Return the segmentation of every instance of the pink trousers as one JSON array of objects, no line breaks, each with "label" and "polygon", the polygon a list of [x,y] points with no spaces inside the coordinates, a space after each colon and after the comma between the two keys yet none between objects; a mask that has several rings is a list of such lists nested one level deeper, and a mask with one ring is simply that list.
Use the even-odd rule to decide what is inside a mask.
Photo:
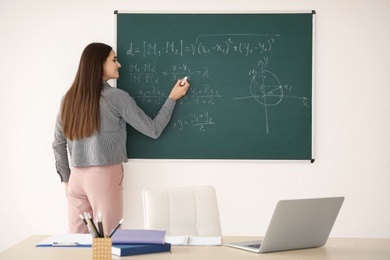
[{"label": "pink trousers", "polygon": [[112,165],[87,167],[76,167],[72,168],[67,191],[69,233],[88,233],[88,228],[79,216],[85,212],[89,212],[95,222],[99,211],[101,214],[105,234],[109,234],[113,228],[117,226],[123,215],[123,168],[121,164]]}]

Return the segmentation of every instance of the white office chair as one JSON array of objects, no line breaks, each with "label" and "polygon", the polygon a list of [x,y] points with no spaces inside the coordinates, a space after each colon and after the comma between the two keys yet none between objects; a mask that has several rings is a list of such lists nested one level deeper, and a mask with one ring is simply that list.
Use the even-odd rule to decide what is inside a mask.
[{"label": "white office chair", "polygon": [[199,187],[161,188],[147,188],[143,190],[144,221],[145,229],[150,229],[167,230],[167,236],[190,236],[213,237],[217,237],[222,235],[218,207],[215,190],[212,186],[201,186]]}]

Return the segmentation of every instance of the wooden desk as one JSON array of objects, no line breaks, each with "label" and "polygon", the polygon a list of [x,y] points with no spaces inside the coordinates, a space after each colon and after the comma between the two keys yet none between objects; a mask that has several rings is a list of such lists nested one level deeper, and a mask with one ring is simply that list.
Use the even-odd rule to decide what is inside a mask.
[{"label": "wooden desk", "polygon": [[[172,246],[172,253],[161,253],[124,257],[113,256],[112,259],[147,259],[170,260],[180,259],[193,260],[206,260],[208,259],[217,260],[221,259],[226,260],[264,259],[281,260],[323,259],[332,260],[342,259],[343,260],[390,260],[390,239],[340,238],[330,238],[325,246],[320,248],[289,251],[262,254],[258,254],[245,251],[224,246]],[[35,245],[48,237],[43,235],[35,235],[0,253],[0,260],[56,260],[87,260],[92,259],[91,248],[67,248],[35,247]],[[224,237],[222,241],[240,241],[257,239],[253,237]]]}]

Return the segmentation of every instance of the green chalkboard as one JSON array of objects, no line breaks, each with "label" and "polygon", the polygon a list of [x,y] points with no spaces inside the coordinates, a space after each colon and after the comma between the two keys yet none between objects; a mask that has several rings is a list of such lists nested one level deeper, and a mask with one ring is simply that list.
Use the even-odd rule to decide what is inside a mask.
[{"label": "green chalkboard", "polygon": [[254,159],[277,160],[313,160],[313,115],[313,29],[314,12],[302,13],[226,14],[128,13],[116,12],[117,20],[117,57],[122,66],[120,76],[117,82],[117,87],[129,92],[143,110],[152,118],[156,115],[177,79],[188,76],[191,86],[186,96],[178,101],[172,118],[160,138],[156,140],[146,137],[128,126],[127,150],[129,158],[184,159]]}]

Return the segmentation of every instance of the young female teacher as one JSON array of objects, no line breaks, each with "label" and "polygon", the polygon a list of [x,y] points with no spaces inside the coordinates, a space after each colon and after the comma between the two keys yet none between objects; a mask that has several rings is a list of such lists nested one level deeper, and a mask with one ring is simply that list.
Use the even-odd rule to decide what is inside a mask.
[{"label": "young female teacher", "polygon": [[[177,100],[186,94],[190,84],[184,79],[177,81],[156,117],[152,119],[141,110],[127,92],[110,86],[106,81],[120,77],[118,71],[121,66],[113,49],[108,45],[101,43],[90,43],[83,51],[75,78],[73,83],[63,98],[56,122],[53,146],[57,171],[65,186],[68,208],[69,233],[87,233],[88,229],[80,217],[84,212],[89,212],[95,220],[99,211],[103,218],[103,225],[106,232],[110,232],[117,225],[123,214],[123,195],[122,190],[123,170],[122,163],[127,162],[126,143],[126,122],[138,131],[152,138],[158,138],[170,120]],[[70,163],[68,158],[69,150]]]}]

